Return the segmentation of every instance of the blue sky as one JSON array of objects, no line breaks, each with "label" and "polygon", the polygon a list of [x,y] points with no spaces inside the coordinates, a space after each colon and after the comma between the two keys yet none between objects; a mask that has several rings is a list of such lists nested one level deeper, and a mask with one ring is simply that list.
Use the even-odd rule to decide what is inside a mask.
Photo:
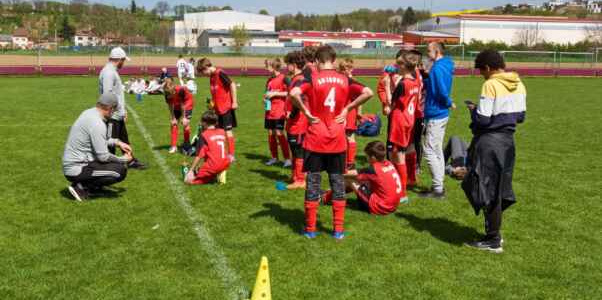
[{"label": "blue sky", "polygon": [[[346,0],[342,1],[322,0],[265,0],[261,1],[257,0],[229,0],[225,1],[207,0],[182,0],[178,1],[168,0],[169,5],[180,4],[190,4],[194,6],[205,5],[212,5],[219,6],[230,5],[236,10],[257,12],[261,9],[267,9],[271,14],[294,13],[300,11],[304,13],[317,13],[322,14],[345,13],[360,8],[381,9],[411,6],[420,9],[424,7],[430,8],[432,3],[432,8],[433,12],[452,10],[470,9],[479,8],[488,8],[501,5],[508,3],[530,3],[535,4],[545,2],[542,0],[492,0],[478,1],[456,0],[385,0],[372,1],[360,0]],[[98,2],[122,6],[129,5],[131,0],[100,0],[98,1],[90,0],[90,2]],[[138,0],[135,2],[148,8],[152,8],[158,0]]]}]

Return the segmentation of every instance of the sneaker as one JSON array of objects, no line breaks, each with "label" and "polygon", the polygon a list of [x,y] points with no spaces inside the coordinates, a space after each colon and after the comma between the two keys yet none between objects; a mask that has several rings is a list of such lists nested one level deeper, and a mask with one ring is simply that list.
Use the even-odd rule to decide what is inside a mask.
[{"label": "sneaker", "polygon": [[290,159],[288,159],[284,161],[283,166],[285,168],[290,168],[292,165],[292,163]]},{"label": "sneaker", "polygon": [[170,147],[168,152],[169,154],[173,154],[177,152],[177,147],[175,146],[171,146],[173,147]]},{"label": "sneaker", "polygon": [[87,199],[88,197],[88,193],[80,182],[76,184],[73,184],[68,187],[68,189],[71,194],[75,199],[77,201],[81,202]]},{"label": "sneaker", "polygon": [[483,239],[483,240],[466,243],[465,244],[465,245],[476,249],[481,250],[489,251],[495,253],[503,253],[503,251],[502,244],[503,240],[498,241],[494,239]]},{"label": "sneaker", "polygon": [[316,232],[310,232],[304,231],[303,230],[302,235],[309,239],[315,239],[318,235],[318,233]]},{"label": "sneaker", "polygon": [[418,193],[418,197],[423,198],[429,198],[437,200],[441,200],[445,199],[446,195],[444,190],[440,191],[429,190],[431,191],[427,191]]},{"label": "sneaker", "polygon": [[294,182],[291,184],[287,185],[287,189],[289,190],[304,189],[306,188],[306,183],[304,182]]},{"label": "sneaker", "polygon": [[147,168],[147,166],[143,163],[136,159],[134,159],[128,164],[128,168],[143,170]]},{"label": "sneaker", "polygon": [[332,236],[338,241],[340,241],[344,239],[345,237],[345,232],[333,232]]},{"label": "sneaker", "polygon": [[273,158],[271,159],[266,162],[265,163],[266,166],[270,166],[274,165],[278,163],[278,160],[275,158]]}]

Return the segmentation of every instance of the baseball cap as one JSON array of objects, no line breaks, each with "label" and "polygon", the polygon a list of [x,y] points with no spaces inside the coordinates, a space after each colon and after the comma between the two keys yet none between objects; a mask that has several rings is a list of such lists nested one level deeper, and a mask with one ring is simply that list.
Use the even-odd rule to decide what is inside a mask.
[{"label": "baseball cap", "polygon": [[106,106],[116,107],[118,103],[118,100],[116,95],[112,93],[105,93],[101,95],[100,95],[96,103]]},{"label": "baseball cap", "polygon": [[131,59],[127,56],[125,51],[120,47],[116,47],[111,50],[109,58],[114,59],[121,59],[125,58],[128,62]]}]

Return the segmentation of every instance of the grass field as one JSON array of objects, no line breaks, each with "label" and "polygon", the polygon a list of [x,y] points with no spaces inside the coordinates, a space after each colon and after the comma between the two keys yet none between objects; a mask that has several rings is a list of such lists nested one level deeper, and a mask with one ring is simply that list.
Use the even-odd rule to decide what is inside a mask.
[{"label": "grass field", "polygon": [[[128,95],[131,108],[129,124],[130,137],[137,156],[151,167],[145,171],[131,171],[110,197],[82,203],[71,201],[61,169],[61,156],[69,127],[81,112],[94,104],[98,85],[95,78],[72,77],[66,78],[0,78],[2,94],[0,179],[0,299],[231,299],[242,288],[251,290],[261,255],[269,257],[273,299],[457,299],[474,298],[497,299],[598,299],[602,293],[602,235],[601,206],[602,181],[600,108],[602,80],[581,78],[561,79],[527,78],[528,98],[527,122],[517,131],[517,160],[514,185],[519,202],[506,213],[503,226],[505,252],[500,255],[479,252],[461,245],[482,233],[482,216],[475,216],[456,181],[445,179],[449,197],[444,201],[419,200],[410,193],[411,201],[389,217],[375,217],[350,208],[346,218],[349,237],[338,244],[327,234],[331,227],[330,207],[320,208],[320,223],[325,234],[310,242],[298,234],[303,226],[302,192],[277,192],[274,181],[287,179],[289,170],[262,165],[268,154],[260,100],[265,79],[241,78],[237,160],[229,172],[227,186],[182,187],[183,194],[174,193],[157,157],[166,159],[169,173],[179,179],[180,155],[167,155],[169,116],[162,98],[146,96],[141,104]],[[456,78],[454,97],[461,108],[453,113],[447,133],[470,139],[467,114],[461,102],[478,96],[481,78]],[[207,93],[207,80],[199,79],[201,94],[197,96],[196,124]],[[360,78],[366,85],[375,86],[375,78]],[[377,101],[372,101],[366,110],[377,112]],[[208,232],[208,236],[195,232],[195,225]],[[183,209],[181,199],[188,200],[190,210]],[[428,184],[428,176],[423,171],[422,184]],[[361,137],[359,149],[369,140]],[[148,132],[146,140],[139,128]],[[152,139],[154,150],[147,142]]]}]

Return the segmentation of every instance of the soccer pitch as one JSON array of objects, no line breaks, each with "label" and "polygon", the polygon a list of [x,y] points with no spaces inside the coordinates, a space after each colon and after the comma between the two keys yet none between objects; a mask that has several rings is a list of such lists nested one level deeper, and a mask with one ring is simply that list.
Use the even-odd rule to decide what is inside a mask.
[{"label": "soccer pitch", "polygon": [[[322,233],[316,240],[307,240],[299,234],[303,226],[303,191],[276,191],[274,182],[287,179],[291,171],[278,166],[268,167],[262,163],[268,158],[267,137],[263,125],[262,95],[266,78],[234,78],[240,83],[237,140],[237,160],[228,172],[228,183],[223,186],[172,186],[170,176],[180,180],[180,166],[185,156],[167,154],[169,139],[169,114],[162,96],[145,96],[141,104],[127,94],[130,111],[128,127],[137,158],[150,165],[147,171],[130,170],[127,180],[113,187],[115,193],[104,198],[76,204],[66,190],[67,182],[61,172],[61,157],[69,127],[83,110],[94,105],[97,95],[97,78],[86,77],[63,77],[55,78],[0,78],[2,94],[0,176],[0,297],[4,299],[231,299],[252,288],[261,255],[269,257],[273,299],[450,299],[479,298],[596,299],[602,294],[601,173],[601,120],[602,80],[590,78],[524,78],[528,93],[527,122],[519,127],[516,136],[517,152],[514,185],[518,203],[503,215],[504,253],[500,255],[480,252],[461,245],[482,233],[483,216],[475,216],[457,182],[446,177],[447,201],[420,200],[410,193],[411,202],[388,217],[375,217],[348,207],[345,225],[351,235],[339,244],[330,237],[331,207],[320,207],[319,223]],[[468,113],[462,102],[466,99],[478,100],[482,78],[456,78],[453,96],[459,108],[453,112],[446,134],[470,138]],[[200,79],[193,124],[197,123],[208,95],[208,79]],[[375,98],[364,108],[368,113],[381,111]],[[375,90],[376,78],[358,78]],[[359,138],[358,150],[373,139]],[[358,166],[364,165],[367,159],[358,151]],[[423,168],[422,185],[430,184]]]}]

